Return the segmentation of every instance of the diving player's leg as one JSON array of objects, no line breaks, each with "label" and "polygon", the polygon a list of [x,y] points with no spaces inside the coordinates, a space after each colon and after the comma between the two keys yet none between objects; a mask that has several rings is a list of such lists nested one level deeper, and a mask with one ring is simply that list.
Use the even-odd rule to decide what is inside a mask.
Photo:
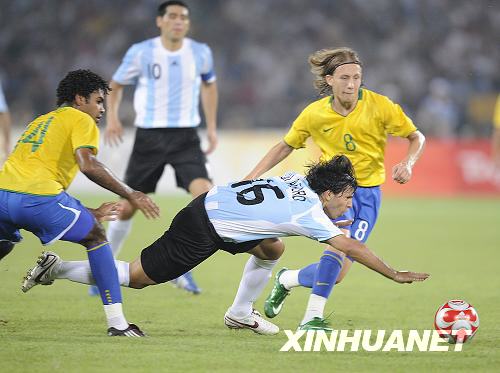
[{"label": "diving player's leg", "polygon": [[249,329],[257,333],[270,335],[278,333],[279,328],[275,325],[262,318],[258,312],[254,311],[253,306],[254,302],[258,299],[272,274],[272,270],[281,256],[284,250],[284,243],[278,238],[262,240],[259,245],[248,251],[251,255],[245,266],[235,299],[225,315],[224,320],[227,327],[235,329]]}]

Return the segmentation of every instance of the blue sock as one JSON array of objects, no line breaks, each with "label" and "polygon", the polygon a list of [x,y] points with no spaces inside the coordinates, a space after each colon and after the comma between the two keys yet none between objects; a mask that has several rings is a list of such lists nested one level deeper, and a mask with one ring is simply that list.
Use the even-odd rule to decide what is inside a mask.
[{"label": "blue sock", "polygon": [[99,290],[103,304],[106,305],[116,303],[122,303],[121,291],[114,259],[111,249],[108,242],[104,242],[92,248],[88,248],[87,251],[89,262],[95,282]]},{"label": "blue sock", "polygon": [[304,287],[312,288],[314,283],[314,277],[319,263],[313,263],[308,266],[303,268],[299,271],[298,278],[299,284]]},{"label": "blue sock", "polygon": [[328,250],[325,250],[321,258],[315,274],[314,281],[312,288],[312,293],[321,297],[328,298],[341,270],[343,261],[343,257],[338,254]]}]

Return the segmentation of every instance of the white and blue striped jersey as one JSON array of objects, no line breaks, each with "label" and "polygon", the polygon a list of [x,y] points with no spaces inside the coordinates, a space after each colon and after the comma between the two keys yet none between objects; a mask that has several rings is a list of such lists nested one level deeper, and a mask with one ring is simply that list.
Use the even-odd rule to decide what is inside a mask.
[{"label": "white and blue striped jersey", "polygon": [[319,197],[309,186],[305,177],[290,171],[281,177],[276,177],[233,183],[226,186],[215,186],[208,193],[205,200],[205,206],[209,218],[219,236],[226,242],[234,242],[238,243],[254,240],[287,236],[304,236],[323,242],[335,236],[343,234],[341,230],[333,224],[323,210]]},{"label": "white and blue striped jersey", "polygon": [[1,83],[0,81],[0,113],[3,113],[8,112],[8,108],[2,88]]},{"label": "white and blue striped jersey", "polygon": [[122,85],[136,85],[134,96],[134,108],[136,112],[135,125],[142,128],[168,128],[195,127],[200,124],[199,104],[201,80],[211,83],[216,80],[211,49],[205,44],[197,42],[189,38],[185,38],[180,49],[172,52],[163,47],[159,36],[130,46],[121,64],[113,76],[113,80]]}]

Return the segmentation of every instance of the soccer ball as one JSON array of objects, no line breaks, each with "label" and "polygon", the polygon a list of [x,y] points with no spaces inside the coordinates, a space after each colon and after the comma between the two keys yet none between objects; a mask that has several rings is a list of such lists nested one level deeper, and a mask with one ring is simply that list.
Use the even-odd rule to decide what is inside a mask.
[{"label": "soccer ball", "polygon": [[[447,339],[450,344],[460,343],[464,343],[471,339],[475,334],[479,326],[479,317],[474,307],[464,300],[451,300],[440,306],[436,313],[434,322],[434,326],[443,339]],[[470,330],[470,334],[466,333]]]}]

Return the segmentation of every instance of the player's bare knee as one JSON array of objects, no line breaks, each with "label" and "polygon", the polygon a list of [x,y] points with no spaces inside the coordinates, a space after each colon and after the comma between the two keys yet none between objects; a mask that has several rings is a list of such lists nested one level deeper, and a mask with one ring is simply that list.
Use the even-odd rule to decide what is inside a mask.
[{"label": "player's bare knee", "polygon": [[138,258],[129,264],[129,287],[136,289],[142,289],[150,285],[155,285],[156,283],[148,277],[144,271],[142,265],[141,260],[142,259]]},{"label": "player's bare knee", "polygon": [[260,246],[264,258],[260,259],[269,260],[277,260],[281,257],[284,252],[285,248],[284,243],[278,238],[269,239],[263,240],[259,246]]}]

